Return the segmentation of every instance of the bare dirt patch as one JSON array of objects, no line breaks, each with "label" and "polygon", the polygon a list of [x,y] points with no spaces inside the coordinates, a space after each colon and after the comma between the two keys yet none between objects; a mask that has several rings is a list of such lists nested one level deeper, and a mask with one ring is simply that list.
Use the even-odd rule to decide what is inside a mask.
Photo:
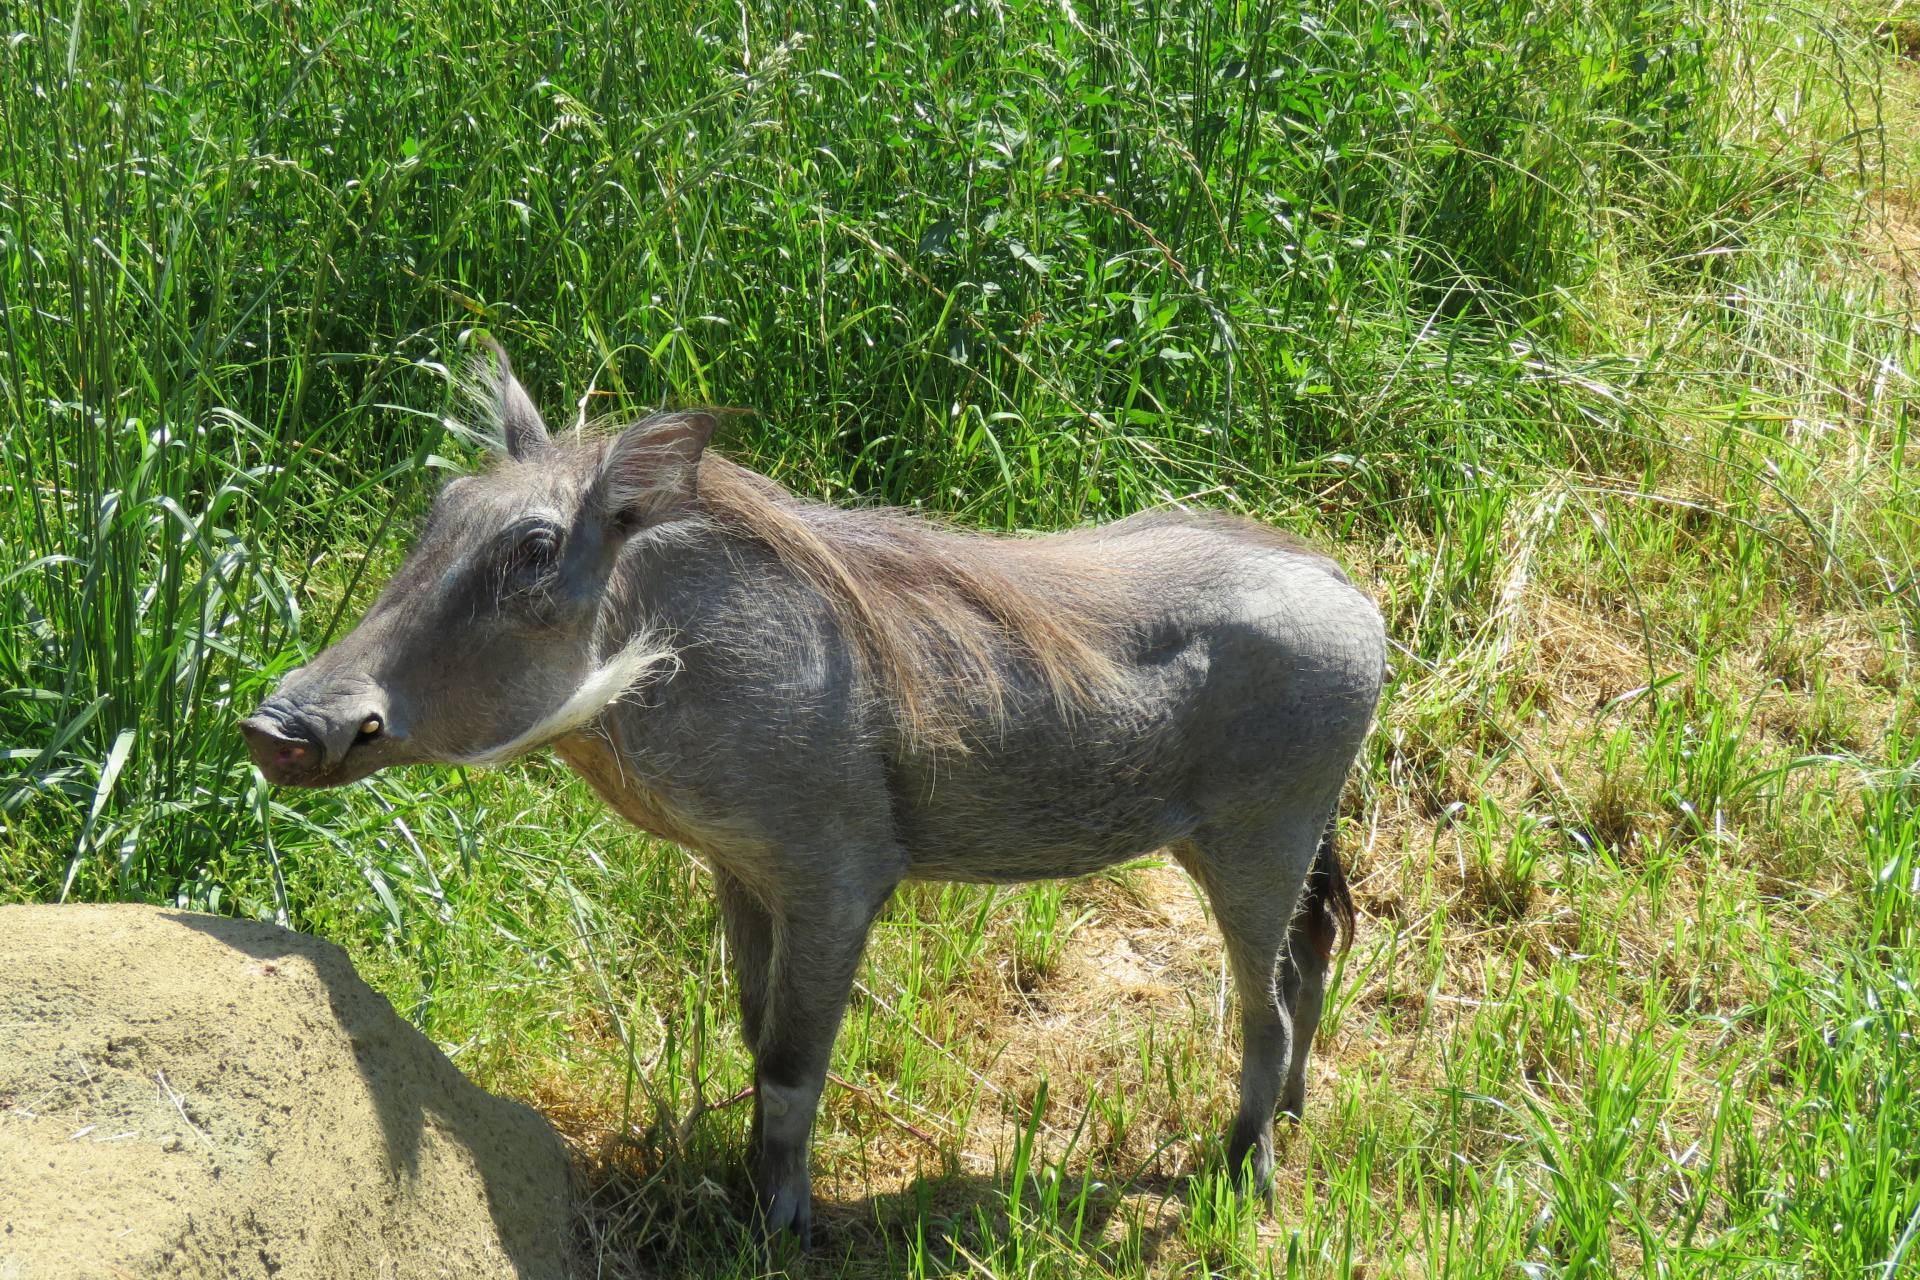
[{"label": "bare dirt patch", "polygon": [[570,1274],[572,1227],[567,1156],[551,1129],[530,1109],[483,1093],[360,979],[339,947],[268,925],[137,906],[0,906],[0,1277],[191,1276],[252,1277],[560,1277]]},{"label": "bare dirt patch", "polygon": [[[1030,1129],[1036,1162],[1061,1160],[1071,1175],[1096,1169],[1129,1185],[1114,1185],[1092,1234],[1115,1237],[1130,1216],[1147,1222],[1150,1237],[1165,1235],[1185,1216],[1178,1181],[1198,1170],[1232,1118],[1239,1068],[1237,1025],[1220,935],[1188,876],[1165,854],[1117,872],[1072,883],[1066,913],[1077,921],[1045,975],[1020,974],[1011,946],[996,946],[997,976],[964,996],[975,1007],[972,1033],[946,1050],[965,1063],[981,1094],[957,1146],[955,1177],[932,1189],[936,1216],[965,1223],[976,1204],[1000,1208],[996,1195],[1017,1144]],[[910,1202],[916,1182],[940,1174],[941,1161],[901,1121],[920,1120],[880,1099],[852,1098],[844,1086],[829,1088],[828,1105],[856,1127],[866,1155],[852,1176],[827,1173],[816,1184],[822,1218],[846,1232],[870,1227],[875,1204]],[[1162,1072],[1170,1061],[1193,1064],[1177,1096],[1169,1096]],[[1322,1098],[1331,1069],[1319,1067],[1313,1089]]]}]

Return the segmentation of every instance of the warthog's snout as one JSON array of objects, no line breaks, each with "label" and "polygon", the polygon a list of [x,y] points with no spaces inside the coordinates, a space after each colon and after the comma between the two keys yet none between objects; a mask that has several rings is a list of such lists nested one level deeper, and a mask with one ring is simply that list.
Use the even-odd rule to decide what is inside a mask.
[{"label": "warthog's snout", "polygon": [[382,710],[371,706],[355,708],[352,714],[337,715],[285,706],[277,698],[268,700],[256,713],[238,724],[251,756],[266,778],[275,785],[322,786],[345,780],[341,775],[373,771],[353,767],[374,762],[359,760],[361,755],[378,754],[373,748],[393,743],[395,737]]}]

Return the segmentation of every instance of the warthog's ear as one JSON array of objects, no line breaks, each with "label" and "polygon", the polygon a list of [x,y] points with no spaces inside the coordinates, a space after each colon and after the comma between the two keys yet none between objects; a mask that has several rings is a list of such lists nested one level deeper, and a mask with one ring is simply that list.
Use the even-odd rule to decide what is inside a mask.
[{"label": "warthog's ear", "polygon": [[594,485],[593,500],[621,533],[629,533],[676,518],[694,499],[700,457],[718,424],[715,415],[706,412],[686,411],[651,416],[628,428],[610,444]]},{"label": "warthog's ear", "polygon": [[514,374],[505,349],[489,335],[481,335],[477,340],[487,354],[477,358],[471,381],[475,398],[497,424],[507,453],[517,461],[535,458],[551,450],[553,445],[541,415]]}]

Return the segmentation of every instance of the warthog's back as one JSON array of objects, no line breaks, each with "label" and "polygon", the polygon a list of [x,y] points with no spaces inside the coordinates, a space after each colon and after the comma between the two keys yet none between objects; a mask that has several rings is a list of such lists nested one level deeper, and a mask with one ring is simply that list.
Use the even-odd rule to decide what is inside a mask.
[{"label": "warthog's back", "polygon": [[1384,670],[1386,640],[1378,611],[1327,556],[1264,525],[1229,516],[1154,511],[1109,526],[1006,546],[1009,555],[1039,554],[1057,571],[1115,596],[1123,616],[1120,681],[1065,717],[1037,690],[1015,700],[1001,732],[964,755],[903,751],[892,769],[895,813],[915,877],[999,880],[1081,873],[1185,839],[1209,823],[1238,820],[1272,807],[1309,803],[1338,786],[1375,708]]}]

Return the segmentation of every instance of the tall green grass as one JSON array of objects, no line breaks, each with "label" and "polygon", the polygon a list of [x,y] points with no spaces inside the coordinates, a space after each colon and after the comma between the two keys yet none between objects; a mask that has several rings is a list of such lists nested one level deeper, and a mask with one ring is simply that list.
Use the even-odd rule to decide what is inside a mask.
[{"label": "tall green grass", "polygon": [[[457,332],[481,322],[506,336],[559,416],[686,400],[744,405],[761,415],[731,443],[806,490],[933,506],[999,526],[1054,526],[1190,496],[1347,534],[1365,524],[1454,529],[1491,551],[1505,515],[1507,467],[1633,458],[1648,426],[1630,408],[1649,362],[1583,350],[1587,280],[1617,254],[1712,289],[1748,227],[1815,200],[1819,186],[1731,132],[1769,99],[1822,92],[1833,58],[1760,66],[1748,51],[1782,21],[1683,5],[1547,6],[1479,2],[1449,8],[1214,6],[731,9],[622,23],[610,11],[239,6],[19,8],[4,62],[9,543],[7,735],[23,755],[5,807],[51,804],[38,829],[73,846],[65,888],[201,897],[243,872],[227,863],[253,808],[223,721],[292,650],[321,642],[339,618],[297,616],[315,559],[392,541],[391,504],[417,496]],[[1483,587],[1488,563],[1466,555],[1443,590],[1456,603]]]},{"label": "tall green grass", "polygon": [[[441,419],[463,329],[490,328],[558,424],[695,401],[748,407],[723,446],[808,494],[922,506],[986,528],[1056,528],[1176,500],[1249,511],[1340,547],[1384,605],[1398,648],[1390,702],[1347,815],[1367,926],[1328,1017],[1341,1077],[1289,1149],[1279,1226],[1226,1196],[1205,1144],[1224,1116],[1227,1023],[1198,996],[1186,1022],[1119,1029],[1109,1076],[1072,1082],[999,1076],[991,1010],[1045,996],[1127,887],[916,891],[880,929],[843,1050],[821,1150],[830,1178],[857,1184],[878,1134],[929,1136],[928,1181],[839,1222],[845,1268],[877,1274],[1128,1275],[1207,1267],[1309,1275],[1906,1274],[1916,1253],[1913,759],[1906,653],[1914,618],[1910,304],[1851,247],[1863,196],[1911,169],[1898,92],[1866,19],[1721,0],[1307,4],[1187,0],[771,5],[76,4],[21,0],[0,25],[0,897],[142,899],[281,918],[344,940],[382,988],[481,1077],[618,1127],[594,1221],[615,1263],[722,1273],[761,1267],[707,1179],[732,1166],[743,1109],[702,1110],[745,1080],[701,879],[677,852],[627,835],[547,764],[486,776],[408,772],[317,797],[271,794],[245,764],[231,721],[366,604],[436,478],[479,454]],[[992,1170],[972,1164],[979,1132],[1003,1134]]]}]

